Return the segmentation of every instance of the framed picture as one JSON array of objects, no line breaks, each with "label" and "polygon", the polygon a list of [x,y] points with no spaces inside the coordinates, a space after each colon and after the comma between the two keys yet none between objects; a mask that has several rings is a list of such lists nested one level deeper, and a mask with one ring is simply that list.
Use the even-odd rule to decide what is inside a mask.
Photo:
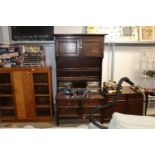
[{"label": "framed picture", "polygon": [[120,32],[119,41],[138,41],[138,26],[120,26]]},{"label": "framed picture", "polygon": [[103,27],[101,26],[86,26],[86,30],[87,34],[96,34],[94,33],[99,34],[101,33],[102,35],[103,31]]},{"label": "framed picture", "polygon": [[105,40],[105,41],[110,42],[114,42],[118,40],[120,36],[119,31],[120,33],[119,29],[120,31],[119,26],[108,26],[110,27],[107,26],[105,27],[103,27],[103,33],[106,34],[109,34],[107,35],[106,35]]},{"label": "framed picture", "polygon": [[155,40],[155,35],[154,32],[155,34],[154,30],[155,32],[154,28],[155,30],[154,26],[140,26],[139,29],[139,40],[142,41],[151,41]]}]

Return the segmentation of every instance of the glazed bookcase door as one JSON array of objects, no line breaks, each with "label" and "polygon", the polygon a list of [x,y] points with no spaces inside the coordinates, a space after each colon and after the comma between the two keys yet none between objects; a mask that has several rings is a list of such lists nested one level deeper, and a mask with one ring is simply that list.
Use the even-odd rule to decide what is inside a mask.
[{"label": "glazed bookcase door", "polygon": [[1,120],[14,120],[16,117],[16,111],[14,102],[13,89],[12,84],[12,80],[11,73],[7,72],[1,72],[0,75],[0,115]]},{"label": "glazed bookcase door", "polygon": [[52,107],[51,102],[52,104],[52,98],[51,94],[52,94],[51,90],[52,86],[50,78],[51,78],[51,76],[50,72],[39,71],[38,73],[38,71],[34,71],[33,74],[33,80],[34,90],[35,102],[35,106],[36,116],[43,119],[43,118],[48,119],[48,118],[52,118]]}]

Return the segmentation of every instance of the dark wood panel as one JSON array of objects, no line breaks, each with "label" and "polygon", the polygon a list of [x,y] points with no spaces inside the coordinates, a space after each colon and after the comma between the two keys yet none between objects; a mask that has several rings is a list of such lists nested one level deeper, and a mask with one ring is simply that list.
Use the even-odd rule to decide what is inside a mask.
[{"label": "dark wood panel", "polygon": [[79,40],[77,39],[70,39],[66,38],[64,39],[57,39],[56,42],[56,55],[59,56],[78,56],[80,51],[79,42]]},{"label": "dark wood panel", "polygon": [[103,54],[103,47],[104,49],[103,43],[103,39],[101,38],[95,37],[93,38],[84,38],[82,42],[83,43],[82,46],[82,55],[93,56],[101,56],[102,58]]}]

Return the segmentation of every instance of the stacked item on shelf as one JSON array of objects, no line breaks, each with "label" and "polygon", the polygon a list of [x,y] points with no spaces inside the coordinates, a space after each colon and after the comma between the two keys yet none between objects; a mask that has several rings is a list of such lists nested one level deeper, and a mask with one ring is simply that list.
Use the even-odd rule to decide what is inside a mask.
[{"label": "stacked item on shelf", "polygon": [[75,98],[87,96],[87,89],[85,88],[73,88],[73,86],[72,82],[59,82],[58,93],[62,95],[69,95],[70,97],[74,97]]},{"label": "stacked item on shelf", "polygon": [[0,50],[0,67],[11,67],[20,66],[20,62],[19,58],[20,56],[20,52],[18,51],[20,51],[18,46],[14,46],[10,45],[9,47],[1,47]]},{"label": "stacked item on shelf", "polygon": [[94,81],[88,81],[87,84],[87,88],[88,92],[93,93],[99,93],[101,89],[100,88],[100,82]]},{"label": "stacked item on shelf", "polygon": [[21,65],[24,66],[45,66],[45,53],[43,47],[44,46],[38,45],[22,45],[21,48]]},{"label": "stacked item on shelf", "polygon": [[155,77],[155,70],[147,70],[149,71],[144,71],[144,75],[146,75],[150,77]]},{"label": "stacked item on shelf", "polygon": [[[117,83],[114,81],[107,81],[109,82],[105,82],[103,83],[104,91],[108,93],[116,93],[116,91]],[[122,92],[122,88],[121,86],[120,92]]]}]

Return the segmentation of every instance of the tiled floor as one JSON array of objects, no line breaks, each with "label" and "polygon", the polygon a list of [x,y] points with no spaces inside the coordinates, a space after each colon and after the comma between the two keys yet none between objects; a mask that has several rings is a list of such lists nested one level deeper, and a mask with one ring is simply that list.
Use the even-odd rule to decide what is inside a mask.
[{"label": "tiled floor", "polygon": [[31,126],[35,127],[36,128],[56,128],[61,127],[65,128],[72,127],[76,127],[82,124],[87,124],[90,122],[87,120],[83,121],[82,119],[82,122],[79,118],[79,120],[66,119],[68,120],[65,119],[60,121],[60,125],[58,126],[57,126],[54,118],[53,122],[18,122],[14,123],[10,122],[4,123],[0,123],[0,127],[6,127],[8,125],[12,125],[12,124],[17,126],[19,128],[31,128]]},{"label": "tiled floor", "polygon": [[146,115],[155,115],[155,107],[151,107],[147,109],[147,111]]}]

